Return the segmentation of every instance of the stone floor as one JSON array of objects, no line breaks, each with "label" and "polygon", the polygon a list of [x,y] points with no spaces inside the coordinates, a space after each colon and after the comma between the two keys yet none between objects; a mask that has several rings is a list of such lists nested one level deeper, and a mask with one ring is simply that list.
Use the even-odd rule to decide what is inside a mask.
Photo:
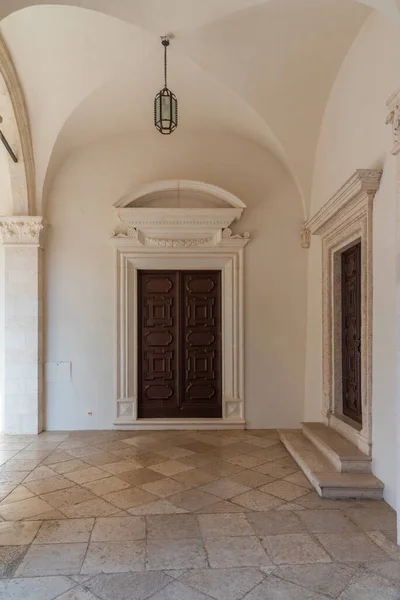
[{"label": "stone floor", "polygon": [[400,550],[395,544],[395,514],[385,502],[320,500],[281,444],[275,431],[188,432],[47,432],[37,436],[2,436],[0,440],[0,600],[146,600],[327,600],[400,600]]}]

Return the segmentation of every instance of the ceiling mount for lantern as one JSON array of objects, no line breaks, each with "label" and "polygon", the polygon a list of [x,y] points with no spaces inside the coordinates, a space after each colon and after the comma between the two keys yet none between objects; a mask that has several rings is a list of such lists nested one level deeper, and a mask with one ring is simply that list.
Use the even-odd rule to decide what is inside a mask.
[{"label": "ceiling mount for lantern", "polygon": [[172,133],[176,129],[178,122],[178,104],[176,96],[167,88],[167,49],[170,43],[171,36],[161,36],[161,42],[164,48],[164,87],[156,96],[154,102],[154,120],[155,126],[160,133],[167,135]]}]

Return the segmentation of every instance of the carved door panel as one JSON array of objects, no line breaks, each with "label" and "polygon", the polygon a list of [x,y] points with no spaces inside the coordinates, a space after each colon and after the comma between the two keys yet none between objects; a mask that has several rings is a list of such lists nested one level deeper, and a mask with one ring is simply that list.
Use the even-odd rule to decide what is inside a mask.
[{"label": "carved door panel", "polygon": [[361,243],[357,243],[342,254],[341,276],[342,286],[342,376],[343,398],[343,414],[357,422],[362,424],[361,383]]},{"label": "carved door panel", "polygon": [[139,310],[138,315],[138,339],[139,347],[138,418],[171,418],[222,417],[221,388],[221,299],[220,271],[138,271]]}]

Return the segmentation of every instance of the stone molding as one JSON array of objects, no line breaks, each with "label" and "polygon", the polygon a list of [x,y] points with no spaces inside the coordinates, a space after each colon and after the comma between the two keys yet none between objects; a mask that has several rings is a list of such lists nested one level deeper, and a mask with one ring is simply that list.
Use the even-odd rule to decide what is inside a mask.
[{"label": "stone molding", "polygon": [[[305,225],[310,232],[321,237],[322,243],[323,355],[323,392],[322,417],[324,422],[338,431],[359,447],[364,453],[371,454],[372,434],[372,252],[372,218],[373,200],[379,185],[382,172],[378,170],[358,170]],[[362,323],[361,338],[361,370],[362,424],[361,428],[342,415],[342,377],[341,354],[342,341],[341,312],[341,254],[359,240],[362,245],[361,284],[361,319]]]},{"label": "stone molding", "polygon": [[387,102],[388,112],[386,120],[386,124],[392,124],[393,138],[394,144],[391,151],[393,155],[398,155],[400,152],[400,88],[398,88],[389,98]]},{"label": "stone molding", "polygon": [[0,217],[0,245],[30,245],[41,246],[44,227],[43,221],[43,217],[25,217],[12,216],[8,217]]}]

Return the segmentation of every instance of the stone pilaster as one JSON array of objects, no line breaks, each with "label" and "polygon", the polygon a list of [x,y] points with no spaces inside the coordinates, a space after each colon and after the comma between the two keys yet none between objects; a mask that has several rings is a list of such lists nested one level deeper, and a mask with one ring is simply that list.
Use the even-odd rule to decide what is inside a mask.
[{"label": "stone pilaster", "polygon": [[43,226],[41,217],[0,217],[1,287],[1,316],[2,320],[1,359],[3,411],[2,420],[5,433],[14,434],[36,434],[43,430],[43,325],[42,304],[43,288],[42,273],[43,251],[41,244]]}]

